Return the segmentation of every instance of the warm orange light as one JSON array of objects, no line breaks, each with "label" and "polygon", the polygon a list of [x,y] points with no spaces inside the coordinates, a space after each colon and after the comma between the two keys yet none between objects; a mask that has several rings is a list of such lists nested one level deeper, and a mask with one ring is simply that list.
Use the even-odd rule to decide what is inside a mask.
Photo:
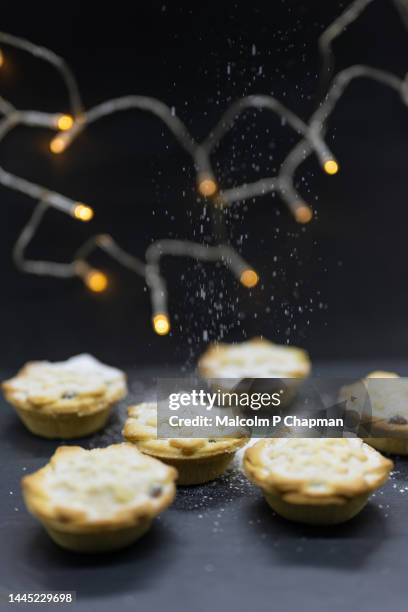
[{"label": "warm orange light", "polygon": [[158,313],[160,314],[156,314],[153,318],[153,323],[154,331],[159,335],[165,335],[169,333],[170,329],[170,323],[169,319],[167,315],[162,313]]},{"label": "warm orange light", "polygon": [[301,205],[300,207],[296,209],[295,214],[296,221],[303,224],[310,222],[313,216],[312,210],[307,206],[305,205]]},{"label": "warm orange light", "polygon": [[56,126],[59,130],[64,131],[71,129],[73,125],[74,121],[71,115],[65,114],[63,114],[58,117],[56,124]]},{"label": "warm orange light", "polygon": [[0,69],[4,64],[4,55],[1,49],[0,51]]},{"label": "warm orange light", "polygon": [[332,159],[328,160],[324,163],[324,169],[327,174],[332,175],[336,174],[338,172],[339,168],[338,164],[335,160]]},{"label": "warm orange light", "polygon": [[256,286],[257,285],[259,281],[259,277],[255,270],[251,269],[247,269],[242,272],[240,279],[240,283],[247,288],[251,288]]},{"label": "warm orange light", "polygon": [[60,136],[56,136],[50,143],[50,148],[51,152],[55,154],[59,154],[63,152],[65,150],[66,146],[65,140],[61,137]]},{"label": "warm orange light", "polygon": [[216,182],[213,179],[209,178],[205,178],[201,180],[200,180],[198,184],[198,190],[202,196],[206,197],[210,197],[214,195],[217,191],[218,187]]},{"label": "warm orange light", "polygon": [[92,208],[83,204],[79,203],[74,206],[73,212],[73,216],[78,219],[82,221],[86,222],[92,219],[94,215],[94,212]]},{"label": "warm orange light", "polygon": [[92,291],[98,293],[102,292],[106,290],[108,286],[108,279],[106,275],[102,272],[98,270],[90,270],[86,275],[84,280],[87,287]]}]

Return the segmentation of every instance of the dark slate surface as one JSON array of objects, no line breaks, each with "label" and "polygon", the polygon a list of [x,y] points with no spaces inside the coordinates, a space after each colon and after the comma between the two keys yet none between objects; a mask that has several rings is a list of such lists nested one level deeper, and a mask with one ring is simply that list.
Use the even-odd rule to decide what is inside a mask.
[{"label": "dark slate surface", "polygon": [[[19,481],[21,476],[43,466],[58,444],[31,436],[21,425],[10,408],[2,400],[0,409],[1,443],[0,586],[2,592],[34,592],[54,590],[76,590],[78,602],[70,607],[76,610],[154,610],[175,611],[193,609],[197,612],[212,610],[272,610],[293,612],[298,609],[320,611],[354,610],[374,612],[387,609],[397,612],[407,609],[408,493],[408,459],[398,458],[392,479],[374,496],[361,514],[347,524],[334,528],[305,527],[288,523],[273,514],[258,491],[236,469],[216,482],[203,486],[180,488],[174,505],[159,518],[149,533],[131,548],[108,556],[82,556],[60,550],[50,540],[36,521],[26,513],[20,494]],[[103,446],[120,439],[120,430],[125,408],[123,404],[105,432],[81,441],[84,446]],[[147,399],[153,392],[152,373],[130,372],[131,400]],[[347,365],[333,364],[320,368],[320,373],[331,375],[363,374],[372,364]],[[58,609],[52,605],[43,609]]]}]

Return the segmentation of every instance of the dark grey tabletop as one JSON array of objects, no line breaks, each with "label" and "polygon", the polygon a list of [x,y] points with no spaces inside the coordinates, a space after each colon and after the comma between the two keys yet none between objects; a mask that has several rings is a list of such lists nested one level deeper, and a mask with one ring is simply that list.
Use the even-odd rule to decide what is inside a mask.
[{"label": "dark grey tabletop", "polygon": [[[44,465],[59,443],[33,437],[21,425],[10,408],[2,400],[0,410],[1,443],[0,544],[0,592],[77,591],[77,599],[72,610],[164,610],[169,612],[191,609],[197,612],[212,610],[274,610],[292,612],[297,609],[319,611],[355,610],[375,612],[386,609],[396,612],[407,610],[408,498],[408,459],[398,458],[391,480],[374,496],[360,515],[343,526],[325,528],[307,527],[288,523],[273,514],[258,491],[236,470],[208,485],[179,489],[175,502],[155,523],[150,532],[131,548],[108,556],[81,556],[58,549],[38,524],[25,510],[20,493],[19,481],[22,476]],[[119,409],[104,432],[79,442],[85,447],[104,446],[120,439],[121,425],[128,400]],[[130,371],[131,401],[144,399],[153,393],[152,373]],[[354,367],[333,364],[319,369],[326,375],[363,374],[372,364],[361,364]],[[59,609],[54,604],[43,609]],[[3,603],[4,609],[13,608]]]}]

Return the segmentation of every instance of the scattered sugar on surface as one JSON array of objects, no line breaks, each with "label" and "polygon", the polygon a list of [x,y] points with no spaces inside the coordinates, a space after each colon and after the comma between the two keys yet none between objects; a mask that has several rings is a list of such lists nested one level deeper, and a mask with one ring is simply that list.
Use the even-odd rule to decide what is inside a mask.
[{"label": "scattered sugar on surface", "polygon": [[[174,503],[160,520],[167,522],[171,512],[186,512],[192,521],[196,520],[208,525],[209,535],[215,538],[228,533],[232,522],[238,521],[244,512],[259,502],[262,509],[262,495],[258,489],[248,481],[242,470],[243,458],[246,450],[260,439],[252,439],[242,448],[237,451],[230,467],[224,475],[215,481],[202,485],[190,487],[179,487]],[[135,381],[130,377],[129,396],[115,407],[111,418],[105,430],[82,442],[83,446],[90,448],[103,447],[123,441],[122,431],[127,415],[127,406],[141,402],[154,400],[156,396],[156,382],[153,378]],[[276,514],[268,508],[257,517],[248,519],[247,523],[253,537],[257,537],[277,550],[286,542],[294,539],[292,551],[300,555],[307,554],[305,543],[310,543],[310,537],[301,537],[298,531],[292,531],[290,525],[282,531],[276,532],[274,526],[277,519]],[[381,514],[384,520],[390,520],[398,507],[397,498],[405,497],[408,493],[407,467],[403,458],[394,457],[395,467],[390,476],[390,480],[370,497],[370,502]],[[237,550],[239,555],[240,543],[236,541]],[[334,545],[332,554],[336,554],[337,549]],[[28,468],[25,466],[20,469],[25,472]],[[18,512],[18,507],[14,506],[14,512]]]}]

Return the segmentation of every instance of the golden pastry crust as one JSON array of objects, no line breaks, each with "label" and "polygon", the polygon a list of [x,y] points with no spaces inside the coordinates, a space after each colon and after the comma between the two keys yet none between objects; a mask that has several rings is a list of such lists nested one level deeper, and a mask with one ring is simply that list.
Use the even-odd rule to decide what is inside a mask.
[{"label": "golden pastry crust", "polygon": [[30,362],[21,369],[16,376],[2,383],[2,387],[5,397],[13,406],[22,411],[34,412],[41,415],[58,416],[75,414],[79,416],[88,415],[102,411],[125,396],[127,391],[125,374],[121,371],[101,363],[89,355],[80,355],[63,362]]},{"label": "golden pastry crust", "polygon": [[404,438],[408,440],[408,420],[403,417],[397,415],[389,420],[381,419],[373,419],[371,430],[373,434],[379,435],[383,434],[384,436],[388,435],[391,437],[397,438],[399,437]]},{"label": "golden pastry crust", "polygon": [[295,505],[333,506],[346,504],[354,498],[367,495],[383,484],[387,479],[393,466],[392,462],[359,439],[343,438],[329,438],[325,439],[309,438],[300,439],[292,438],[280,438],[260,441],[246,451],[244,459],[244,469],[250,480],[263,489],[264,493],[279,497],[282,501]]},{"label": "golden pastry crust", "polygon": [[147,526],[151,520],[169,505],[174,500],[177,473],[175,469],[141,453],[131,444],[122,443],[99,449],[88,450],[75,446],[65,446],[59,447],[47,465],[36,472],[23,478],[22,483],[23,496],[29,511],[44,524],[47,529],[61,534],[100,534]]},{"label": "golden pastry crust", "polygon": [[[358,410],[361,415],[363,422],[390,422],[391,427],[396,416],[397,418],[399,410],[405,413],[408,420],[408,384],[405,385],[405,389],[401,389],[400,384],[395,385],[392,381],[398,380],[404,382],[397,373],[382,371],[375,371],[368,374],[361,380],[341,388],[339,396],[340,401],[344,401],[348,402],[347,406],[353,409]],[[369,384],[372,379],[378,379],[386,381],[384,384]],[[369,399],[368,411],[367,413],[367,400]],[[391,384],[393,388],[391,393]]]},{"label": "golden pastry crust", "polygon": [[[356,407],[360,412],[363,425],[373,437],[364,437],[365,441],[373,447],[386,452],[398,454],[408,454],[408,382],[401,378],[395,372],[375,371],[368,374],[365,378],[358,382],[343,388],[340,393],[340,399],[348,401],[353,398],[351,405]],[[382,379],[388,382],[378,385],[368,384],[371,379]],[[369,399],[368,412],[365,405],[368,393]],[[397,382],[393,384],[392,380]]]},{"label": "golden pastry crust", "polygon": [[179,438],[157,439],[157,403],[143,403],[128,408],[128,415],[123,432],[125,439],[136,444],[141,451],[159,458],[168,459],[203,459],[234,452],[246,444],[248,437],[208,438]]},{"label": "golden pastry crust", "polygon": [[208,379],[215,378],[233,379],[252,378],[305,378],[310,374],[311,364],[307,352],[300,348],[276,344],[262,338],[258,337],[238,344],[230,344],[218,343],[210,345],[198,362],[198,371],[201,376]]}]

